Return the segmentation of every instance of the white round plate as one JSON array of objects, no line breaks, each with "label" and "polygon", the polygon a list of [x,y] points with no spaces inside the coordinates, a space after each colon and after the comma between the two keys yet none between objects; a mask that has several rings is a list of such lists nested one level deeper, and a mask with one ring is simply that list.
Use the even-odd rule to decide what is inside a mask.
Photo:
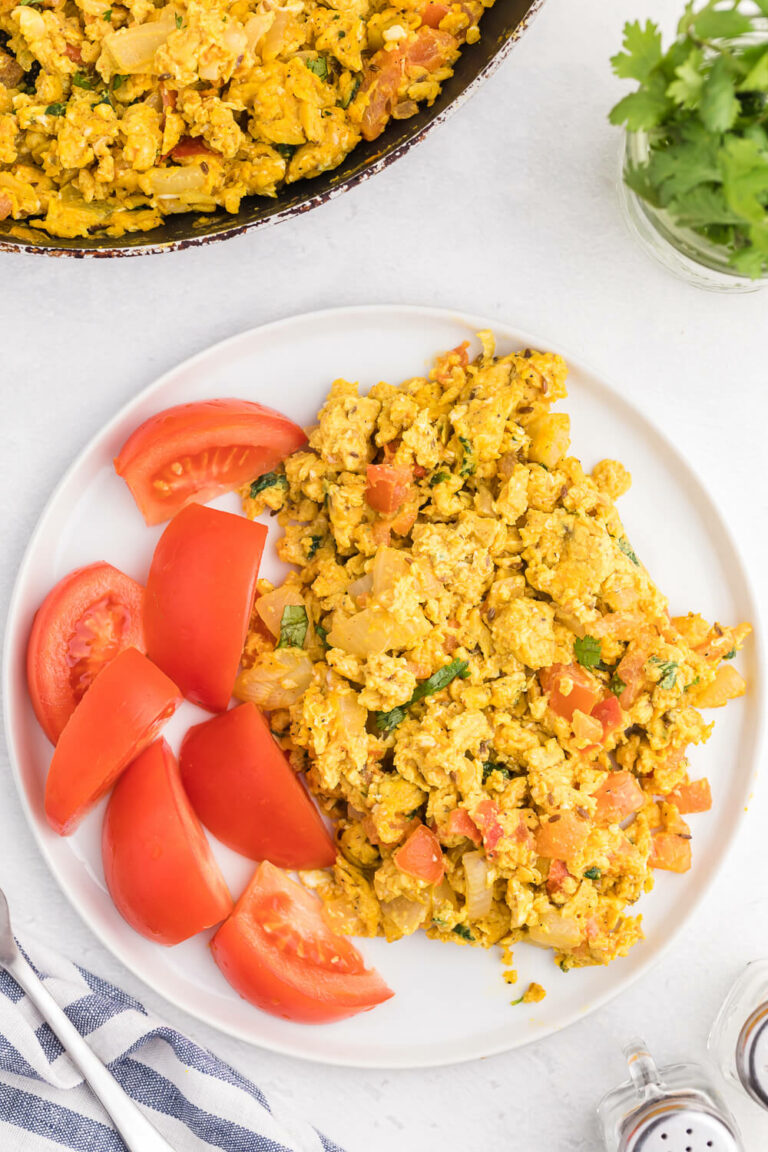
[{"label": "white round plate", "polygon": [[[713,877],[735,835],[751,789],[760,735],[760,659],[758,645],[751,640],[740,662],[750,682],[750,695],[720,712],[710,744],[692,752],[692,774],[710,776],[716,812],[694,817],[694,867],[685,877],[659,874],[654,892],[641,901],[647,938],[626,958],[606,967],[561,973],[548,953],[529,946],[517,946],[518,990],[534,979],[547,987],[547,1000],[533,1007],[509,1006],[515,991],[502,980],[501,953],[429,942],[422,934],[394,944],[364,940],[359,946],[396,992],[394,999],[370,1012],[338,1024],[312,1027],[284,1022],[246,1005],[226,983],[209,954],[206,935],[169,950],[140,938],[117,914],[105,889],[99,845],[102,810],[90,814],[74,837],[60,838],[45,824],[42,797],[51,748],[37,725],[27,696],[24,673],[25,644],[34,611],[51,586],[75,566],[104,559],[143,582],[160,529],[147,529],[111,461],[130,432],[149,415],[178,402],[230,396],[260,400],[303,424],[311,424],[332,380],[340,376],[360,382],[363,391],[382,379],[394,383],[427,371],[434,355],[474,336],[478,329],[492,327],[502,354],[527,345],[560,351],[556,340],[540,340],[501,323],[448,311],[397,306],[340,309],[293,318],[241,334],[187,361],[142,392],[111,421],[76,460],[51,499],[29,544],[11,604],[4,665],[6,724],[13,768],[26,813],[43,853],[62,888],[89,926],[129,969],[173,1003],[221,1030],[268,1049],[329,1063],[379,1067],[435,1066],[480,1057],[517,1047],[561,1028],[608,1000],[651,964],[684,924]],[[588,468],[607,455],[624,461],[634,474],[634,486],[620,504],[629,538],[678,613],[691,609],[723,621],[757,620],[755,601],[729,533],[702,485],[671,444],[612,388],[571,358],[570,395],[565,405],[572,418],[573,450]],[[243,889],[253,866],[216,843],[214,849],[235,894]],[[185,703],[165,732],[173,746],[203,713]],[[281,570],[273,552],[277,528],[271,521],[272,555],[265,559],[263,574],[274,578]],[[217,503],[236,511],[238,502],[231,494]]]}]

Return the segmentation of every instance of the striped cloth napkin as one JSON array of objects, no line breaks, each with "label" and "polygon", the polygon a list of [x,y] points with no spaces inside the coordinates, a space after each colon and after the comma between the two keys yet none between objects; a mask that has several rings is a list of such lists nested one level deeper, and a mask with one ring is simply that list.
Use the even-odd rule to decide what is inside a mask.
[{"label": "striped cloth napkin", "polygon": [[[273,1098],[268,1100],[259,1088],[224,1062],[147,1012],[141,1003],[123,991],[41,945],[28,943],[24,954],[61,1007],[129,1095],[143,1108],[150,1120],[177,1152],[209,1152],[212,1148],[234,1152],[339,1152],[343,1151]],[[2,970],[0,980],[0,1148],[5,1152],[52,1152],[63,1147],[81,1152],[125,1152],[123,1143],[52,1032],[12,978]]]}]

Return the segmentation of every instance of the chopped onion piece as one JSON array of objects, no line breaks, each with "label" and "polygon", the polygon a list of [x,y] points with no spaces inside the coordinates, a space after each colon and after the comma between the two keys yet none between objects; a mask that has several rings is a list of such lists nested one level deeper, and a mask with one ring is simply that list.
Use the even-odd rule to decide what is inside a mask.
[{"label": "chopped onion piece", "polygon": [[256,601],[255,610],[270,632],[276,637],[280,635],[281,623],[284,609],[289,606],[305,607],[303,597],[295,585],[284,584],[280,587],[259,597]]},{"label": "chopped onion piece", "polygon": [[153,169],[148,174],[148,181],[153,194],[159,198],[176,197],[201,190],[206,184],[206,175],[198,165],[187,165],[175,167]]},{"label": "chopped onion piece", "polygon": [[480,919],[490,912],[493,902],[493,872],[483,853],[478,851],[464,853],[462,860],[464,868],[466,881],[466,913],[470,920]]},{"label": "chopped onion piece", "polygon": [[562,950],[567,950],[577,947],[583,940],[584,932],[575,919],[556,912],[546,912],[541,916],[539,925],[529,929],[526,939],[535,945],[547,948]]},{"label": "chopped onion piece", "polygon": [[158,20],[121,29],[106,35],[103,39],[103,44],[115,65],[115,71],[121,74],[153,73],[155,52],[165,43],[172,32],[176,30],[175,11],[165,10]]},{"label": "chopped onion piece", "polygon": [[252,667],[240,673],[234,687],[234,694],[239,700],[252,702],[266,711],[287,707],[295,703],[305,692],[312,678],[313,666],[309,658],[301,649],[283,648],[270,653],[262,654]]}]

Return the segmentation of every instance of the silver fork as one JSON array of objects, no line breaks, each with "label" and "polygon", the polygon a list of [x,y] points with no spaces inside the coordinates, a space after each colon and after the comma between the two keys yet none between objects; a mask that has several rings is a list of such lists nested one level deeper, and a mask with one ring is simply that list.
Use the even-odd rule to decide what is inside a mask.
[{"label": "silver fork", "polygon": [[12,932],[9,909],[5,895],[0,888],[0,964],[24,991],[54,1032],[111,1119],[115,1128],[129,1152],[174,1152],[171,1146],[148,1121],[72,1024],[64,1012],[56,1003],[19,950]]}]

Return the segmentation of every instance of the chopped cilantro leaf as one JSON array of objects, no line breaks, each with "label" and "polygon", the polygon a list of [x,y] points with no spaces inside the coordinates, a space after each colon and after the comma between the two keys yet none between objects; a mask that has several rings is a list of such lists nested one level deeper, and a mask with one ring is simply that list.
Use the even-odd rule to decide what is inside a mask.
[{"label": "chopped cilantro leaf", "polygon": [[722,660],[731,660],[736,657],[737,652],[736,648],[732,648],[729,652],[723,655]]},{"label": "chopped cilantro leaf", "polygon": [[626,687],[626,684],[618,674],[615,671],[611,676],[608,687],[610,692],[615,696],[620,696]]},{"label": "chopped cilantro leaf", "polygon": [[664,661],[657,657],[652,656],[650,661],[659,667],[660,677],[658,681],[658,686],[665,690],[673,689],[676,684],[678,666],[677,662],[671,661]]},{"label": "chopped cilantro leaf", "polygon": [[459,473],[460,477],[467,477],[475,473],[476,465],[474,459],[474,451],[471,442],[465,437],[459,436],[458,439],[463,451],[463,458]]},{"label": "chopped cilantro leaf", "polygon": [[512,772],[506,765],[500,764],[495,761],[489,760],[483,762],[482,766],[483,774],[483,783],[485,783],[493,773],[499,773],[503,779],[508,780],[512,778]]},{"label": "chopped cilantro leaf", "polygon": [[621,537],[616,541],[620,550],[629,558],[631,562],[637,566],[639,566],[640,562],[637,556],[628,542],[625,538]]},{"label": "chopped cilantro leaf", "polygon": [[78,72],[73,75],[72,80],[73,85],[82,89],[93,90],[93,79],[82,73]]},{"label": "chopped cilantro leaf", "polygon": [[685,686],[685,692],[697,685],[700,681],[700,676],[696,676],[690,683]]},{"label": "chopped cilantro leaf", "polygon": [[601,870],[595,866],[592,866],[584,871],[583,876],[593,881],[600,879],[601,875]]},{"label": "chopped cilantro leaf", "polygon": [[105,22],[111,21],[113,9],[109,8],[109,9],[105,10],[102,17]]},{"label": "chopped cilantro leaf", "polygon": [[589,669],[598,667],[601,662],[601,642],[597,639],[589,635],[582,637],[576,637],[573,646],[574,654],[579,663],[584,667]]},{"label": "chopped cilantro leaf", "polygon": [[468,928],[462,924],[458,924],[451,930],[456,934],[465,940],[470,942],[474,942],[474,937]]},{"label": "chopped cilantro leaf", "polygon": [[327,641],[328,630],[320,623],[315,625],[315,630],[324,648],[328,649],[330,646]]},{"label": "chopped cilantro leaf", "polygon": [[301,648],[303,646],[308,628],[308,619],[305,607],[298,605],[288,605],[283,610],[280,626],[280,633],[276,648],[291,647]]},{"label": "chopped cilantro leaf", "polygon": [[119,89],[123,84],[127,78],[126,76],[120,74],[116,74],[112,76],[111,84],[111,88],[115,91]]},{"label": "chopped cilantro leaf", "polygon": [[175,19],[175,23],[176,29],[181,29],[183,21],[183,17],[179,14],[176,14]]},{"label": "chopped cilantro leaf", "polygon": [[46,115],[59,116],[63,116],[66,110],[66,106],[64,103],[56,102],[47,106],[45,110]]},{"label": "chopped cilantro leaf", "polygon": [[339,102],[339,106],[344,109],[348,108],[356,96],[362,82],[362,72],[356,76],[350,89],[346,97]]},{"label": "chopped cilantro leaf", "polygon": [[525,997],[525,993],[518,998],[510,1002],[511,1006],[516,1006],[523,1003]]},{"label": "chopped cilantro leaf", "polygon": [[281,487],[287,490],[288,486],[288,482],[286,477],[283,473],[269,472],[260,476],[251,483],[249,494],[251,498],[254,498],[267,488],[274,487]]},{"label": "chopped cilantro leaf", "polygon": [[429,483],[429,487],[434,487],[443,482],[449,479],[450,473],[442,471],[434,473],[430,478]]},{"label": "chopped cilantro leaf", "polygon": [[294,145],[277,143],[272,145],[272,146],[282,157],[286,162],[290,160],[296,151],[298,146]]},{"label": "chopped cilantro leaf", "polygon": [[327,79],[329,72],[327,59],[323,56],[319,56],[315,59],[305,59],[304,63],[308,69],[320,79],[323,80]]},{"label": "chopped cilantro leaf", "polygon": [[466,678],[469,673],[468,662],[460,659],[455,659],[435,672],[426,680],[417,686],[409,701],[386,712],[376,712],[375,717],[378,730],[384,734],[388,734],[406,718],[406,709],[411,705],[430,695],[437,693],[446,687],[456,678]]},{"label": "chopped cilantro leaf", "polygon": [[310,544],[307,553],[307,559],[312,561],[323,541],[323,535],[310,535]]}]

